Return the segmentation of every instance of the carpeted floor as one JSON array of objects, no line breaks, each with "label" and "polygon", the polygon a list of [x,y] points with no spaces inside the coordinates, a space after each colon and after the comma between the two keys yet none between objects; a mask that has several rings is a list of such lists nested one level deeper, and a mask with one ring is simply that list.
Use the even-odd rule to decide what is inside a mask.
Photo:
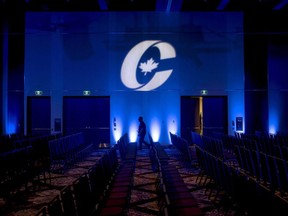
[{"label": "carpeted floor", "polygon": [[[173,164],[177,167],[179,172],[193,195],[198,201],[200,207],[204,215],[224,216],[241,216],[247,215],[225,192],[220,190],[213,182],[213,181],[206,176],[202,176],[201,171],[197,166],[197,162],[193,164],[189,161],[184,160],[176,148],[167,147],[165,150],[169,157],[169,164]],[[157,178],[157,172],[153,172],[153,168],[149,158],[149,151],[146,149],[137,152],[137,158],[134,185],[131,198],[131,203],[129,213],[130,216],[154,215],[158,215],[159,211],[157,204],[157,200],[155,182]],[[204,184],[205,180],[209,182]]]},{"label": "carpeted floor", "polygon": [[52,172],[48,173],[46,172],[41,175],[39,180],[37,179],[37,184],[32,186],[32,182],[29,182],[28,185],[24,186],[17,191],[11,196],[10,200],[5,200],[2,198],[0,198],[0,216],[33,216],[45,205],[57,195],[58,195],[61,189],[70,184],[77,179],[80,175],[84,173],[100,159],[104,151],[100,149],[99,151],[91,152],[91,154],[83,160],[81,162],[75,163],[73,167],[71,167],[64,172],[54,173]]},{"label": "carpeted floor", "polygon": [[[45,173],[46,179],[39,188],[33,188],[31,184],[30,193],[26,186],[22,193],[21,190],[8,202],[0,198],[0,215],[5,216],[33,216],[38,212],[41,207],[45,205],[56,196],[63,187],[70,184],[82,174],[86,172],[101,156],[105,151],[105,149],[93,152],[84,160],[76,164],[63,173]],[[233,200],[217,187],[212,180],[201,175],[201,170],[197,167],[197,163],[193,163],[183,160],[176,148],[170,147],[164,148],[169,157],[169,164],[174,164],[177,168],[194,197],[198,200],[200,208],[204,213],[204,215],[235,215],[239,216],[246,215]],[[153,169],[149,156],[149,149],[137,150],[136,164],[134,176],[134,184],[132,188],[130,204],[128,214],[130,216],[149,216],[158,215],[159,211],[158,202],[156,191],[156,182],[158,175]],[[206,180],[205,185],[203,180]]]}]

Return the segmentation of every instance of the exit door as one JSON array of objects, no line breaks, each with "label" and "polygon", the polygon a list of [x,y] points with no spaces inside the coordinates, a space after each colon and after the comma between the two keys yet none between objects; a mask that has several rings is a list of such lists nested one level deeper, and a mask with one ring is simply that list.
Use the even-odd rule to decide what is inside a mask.
[{"label": "exit door", "polygon": [[181,96],[181,137],[186,139],[191,144],[191,131],[196,132],[203,135],[211,135],[211,136],[215,133],[222,133],[227,134],[228,129],[228,125],[227,121],[228,117],[227,98],[226,96],[207,96],[203,97]]},{"label": "exit door", "polygon": [[102,96],[97,97],[91,96],[65,96],[63,99],[63,130],[64,134],[70,134],[78,132],[83,132],[85,137],[85,141],[91,143],[98,145],[102,143],[110,143],[110,96]]},{"label": "exit door", "polygon": [[227,101],[227,97],[221,96],[217,97],[203,97],[203,135],[212,136],[216,133],[220,133],[227,134],[228,130],[228,114]]},{"label": "exit door", "polygon": [[50,103],[51,105],[51,100],[49,96],[30,96],[28,97],[27,98],[27,134],[32,135],[46,134],[50,134],[51,132],[51,120],[50,122],[51,114],[51,108]]}]

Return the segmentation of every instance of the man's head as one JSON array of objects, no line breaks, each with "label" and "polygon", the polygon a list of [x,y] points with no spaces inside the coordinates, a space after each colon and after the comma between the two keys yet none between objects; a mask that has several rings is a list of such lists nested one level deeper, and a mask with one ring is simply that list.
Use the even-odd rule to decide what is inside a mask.
[{"label": "man's head", "polygon": [[140,115],[138,119],[140,122],[143,121],[143,117],[141,116]]}]

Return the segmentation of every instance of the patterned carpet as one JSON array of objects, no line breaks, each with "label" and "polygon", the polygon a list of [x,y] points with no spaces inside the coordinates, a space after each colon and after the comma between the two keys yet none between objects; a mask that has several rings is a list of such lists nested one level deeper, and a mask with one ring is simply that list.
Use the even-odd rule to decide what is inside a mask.
[{"label": "patterned carpet", "polygon": [[37,182],[42,184],[36,184],[36,188],[30,181],[27,186],[20,188],[20,190],[14,193],[16,194],[8,201],[0,198],[0,216],[33,216],[45,205],[57,195],[58,195],[61,189],[70,184],[77,179],[80,175],[84,173],[99,160],[104,151],[100,149],[99,151],[91,152],[91,154],[83,160],[75,164],[63,173],[43,173],[40,178]]},{"label": "patterned carpet", "polygon": [[[21,189],[9,202],[0,199],[0,215],[5,216],[34,216],[39,210],[43,206],[55,197],[63,187],[72,183],[78,177],[89,169],[101,156],[105,151],[105,149],[93,152],[84,160],[76,164],[65,172],[63,174],[59,173],[45,173],[46,177],[45,182],[43,175],[41,180],[43,184],[37,188],[33,188],[30,184],[31,189],[27,191],[27,186],[21,193]],[[224,215],[228,216],[233,215],[238,216],[247,215],[226,194],[217,187],[212,180],[201,175],[201,170],[197,167],[197,163],[192,164],[182,159],[178,151],[170,146],[165,149],[169,157],[169,164],[174,164],[178,169],[185,182],[193,195],[198,201],[201,209],[205,215],[213,215],[217,216]],[[132,190],[128,216],[151,216],[159,214],[158,202],[156,191],[156,181],[159,173],[153,171],[153,167],[149,157],[149,150],[144,148],[143,150],[138,150],[136,160],[136,164],[134,178],[134,184]]]},{"label": "patterned carpet", "polygon": [[[169,156],[169,164],[173,164],[177,167],[179,172],[193,195],[197,200],[199,206],[204,214],[204,215],[217,216],[242,216],[247,215],[237,204],[232,201],[230,197],[218,188],[211,179],[201,175],[201,170],[197,167],[197,163],[192,165],[191,162],[183,160],[177,149],[168,147],[164,149]],[[129,215],[134,216],[140,216],[158,215],[159,211],[157,204],[157,200],[155,182],[157,178],[157,172],[153,172],[153,168],[149,158],[149,150],[143,149],[142,151],[138,151],[137,156],[136,169],[135,173],[134,186],[131,197]],[[204,184],[205,179],[209,184],[205,183],[205,187]]]}]

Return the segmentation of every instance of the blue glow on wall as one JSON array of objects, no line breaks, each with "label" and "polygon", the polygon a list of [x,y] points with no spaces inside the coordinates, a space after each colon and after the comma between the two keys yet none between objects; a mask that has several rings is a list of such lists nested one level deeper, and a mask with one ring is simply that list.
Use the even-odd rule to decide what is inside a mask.
[{"label": "blue glow on wall", "polygon": [[[245,117],[244,112],[243,52],[242,13],[234,12],[219,12],[215,13],[191,12],[172,13],[158,12],[100,12],[73,12],[69,13],[53,12],[42,13],[30,12],[26,14],[25,57],[25,97],[33,95],[35,90],[42,89],[50,93],[52,100],[52,120],[62,115],[58,104],[53,101],[58,101],[64,96],[83,96],[83,90],[90,89],[91,95],[104,96],[110,96],[111,134],[111,143],[115,143],[127,131],[131,142],[137,141],[138,116],[143,116],[147,126],[147,130],[155,141],[162,143],[170,143],[169,132],[180,134],[180,97],[184,95],[199,96],[201,89],[206,89],[210,95],[228,95],[228,118],[230,122],[237,116]],[[114,130],[114,118],[116,118],[116,129]],[[231,127],[228,132],[233,132]]]},{"label": "blue glow on wall", "polygon": [[130,142],[136,142],[138,137],[138,132],[137,134],[138,129],[138,125],[134,120],[131,124],[130,122],[129,128],[129,132],[128,135],[129,133]]},{"label": "blue glow on wall", "polygon": [[15,116],[11,115],[10,115],[8,120],[6,124],[7,124],[6,127],[6,133],[9,134],[13,134],[17,133],[17,118]]},{"label": "blue glow on wall", "polygon": [[115,144],[118,141],[123,134],[123,125],[121,117],[117,116],[117,117],[112,118],[115,119],[115,122],[113,119],[112,125],[114,126],[112,127],[111,128],[111,133],[113,134],[114,142]]},{"label": "blue glow on wall", "polygon": [[273,135],[277,133],[277,128],[276,130],[277,126],[276,128],[273,124],[270,124],[269,127],[269,134],[273,134]]},{"label": "blue glow on wall", "polygon": [[174,134],[178,134],[179,136],[178,125],[177,121],[178,117],[174,116],[168,116],[167,122],[168,124],[167,123],[168,128],[167,126],[167,131],[168,131]]},{"label": "blue glow on wall", "polygon": [[[280,124],[281,112],[281,107],[279,107],[279,103],[280,105],[281,103],[275,94],[273,94],[273,100],[274,104],[270,104],[269,115],[269,130],[268,132],[272,134],[275,134],[280,131],[279,122]],[[270,98],[272,95],[271,93],[269,96]]]},{"label": "blue glow on wall", "polygon": [[150,132],[149,132],[154,142],[159,142],[160,136],[161,127],[161,123],[159,119],[156,117],[152,118],[151,121]]}]

